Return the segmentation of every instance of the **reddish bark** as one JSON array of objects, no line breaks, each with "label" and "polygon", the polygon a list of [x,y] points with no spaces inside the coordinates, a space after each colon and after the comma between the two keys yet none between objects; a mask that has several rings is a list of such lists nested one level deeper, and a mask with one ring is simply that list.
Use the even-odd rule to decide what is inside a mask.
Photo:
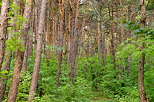
[{"label": "reddish bark", "polygon": [[78,54],[78,22],[79,12],[79,8],[80,0],[76,0],[78,1],[70,2],[70,4],[72,8],[71,7],[72,11],[71,24],[70,40],[70,65],[71,63],[70,67],[71,65],[70,74],[70,80],[73,84],[74,83],[75,73],[75,65],[77,64],[76,61],[77,58],[76,58]]},{"label": "reddish bark", "polygon": [[37,40],[37,44],[36,53],[36,57],[33,71],[31,84],[30,86],[30,90],[28,100],[28,102],[32,102],[35,96],[37,87],[37,84],[39,76],[40,64],[41,60],[42,48],[43,35],[44,23],[45,19],[46,9],[47,0],[42,0],[41,7],[40,17],[39,19],[38,32],[37,37],[38,35]]},{"label": "reddish bark", "polygon": [[[24,51],[20,50],[22,49],[17,48],[15,59],[16,59],[15,63],[15,67],[14,68],[12,82],[9,90],[7,102],[15,102],[16,100],[18,87],[20,78],[20,74],[22,66],[22,64],[24,56]],[[22,45],[20,46],[25,46],[25,41],[28,34],[29,25],[29,21],[25,22],[22,24],[22,33],[20,35],[20,39],[24,41],[20,43]],[[29,4],[30,5],[26,5],[25,8],[24,14],[24,18],[29,20],[31,15],[31,10],[32,0],[28,0],[25,2]]]},{"label": "reddish bark", "polygon": [[[143,51],[144,47],[145,49],[144,43],[144,41],[141,48],[142,53],[139,60],[138,69],[138,85],[140,100],[140,102],[146,102],[146,94],[144,86],[144,71],[145,57],[145,53]],[[146,22],[146,11],[145,4],[145,0],[140,0],[140,5],[141,9],[140,14],[141,12],[141,18],[140,22],[143,28],[144,26],[145,28]]]},{"label": "reddish bark", "polygon": [[3,62],[4,54],[4,50],[6,37],[8,22],[8,16],[9,4],[9,0],[2,0],[2,4],[0,18],[0,69],[1,67]]},{"label": "reddish bark", "polygon": [[59,85],[60,81],[59,83],[61,71],[62,57],[62,52],[63,42],[64,28],[64,18],[65,20],[64,16],[65,12],[64,11],[64,0],[59,0],[59,29],[58,34],[59,32],[58,46],[59,50],[58,51],[58,68],[56,78],[56,86],[58,89]]}]

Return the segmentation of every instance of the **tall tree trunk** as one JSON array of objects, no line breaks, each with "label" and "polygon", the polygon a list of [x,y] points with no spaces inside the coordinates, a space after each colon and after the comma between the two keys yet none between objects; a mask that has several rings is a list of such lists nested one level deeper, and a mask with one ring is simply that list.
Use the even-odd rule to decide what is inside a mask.
[{"label": "tall tree trunk", "polygon": [[28,102],[32,102],[35,96],[37,87],[37,84],[39,76],[40,65],[42,50],[42,44],[43,36],[42,38],[43,34],[44,24],[45,19],[46,9],[47,0],[42,0],[41,6],[40,19],[39,18],[38,32],[37,37],[38,35],[37,42],[36,57],[33,71],[31,84],[30,86],[30,90],[28,100]]},{"label": "tall tree trunk", "polygon": [[[51,39],[52,41],[51,40],[53,47],[55,44],[55,27],[56,29],[55,24],[56,26],[55,17],[56,19],[54,12],[55,14],[54,10],[54,7],[52,7],[52,16],[51,14],[52,18],[52,33],[51,31],[52,35]],[[52,6],[55,5],[52,1]]]},{"label": "tall tree trunk", "polygon": [[58,68],[56,78],[56,86],[58,89],[59,85],[60,81],[59,83],[61,71],[62,57],[62,53],[63,41],[64,27],[64,18],[65,20],[64,16],[65,18],[64,13],[65,15],[64,8],[64,0],[59,0],[59,28],[58,35],[59,33],[58,45],[59,49],[58,54]]},{"label": "tall tree trunk", "polygon": [[[138,85],[140,100],[140,102],[146,102],[146,95],[144,85],[144,67],[145,59],[145,55],[143,52],[139,60],[138,69]],[[144,49],[144,45],[143,44],[141,49],[143,50]]]},{"label": "tall tree trunk", "polygon": [[[32,32],[27,32],[28,34],[25,39],[25,49],[23,61],[22,66],[22,71],[23,71],[27,70],[28,64],[27,66],[27,62],[30,51],[32,52],[32,46],[29,45],[33,45],[31,43],[31,38],[30,37],[32,34]],[[33,18],[32,20],[29,20],[29,28],[32,28],[32,24],[33,20],[32,22]],[[32,18],[33,11],[33,7],[31,7],[31,16]],[[29,29],[30,31],[33,29]],[[31,6],[33,6],[32,3]],[[30,49],[28,48],[31,47]],[[29,33],[30,33],[30,34],[29,35]]]},{"label": "tall tree trunk", "polygon": [[[16,100],[18,87],[20,78],[20,74],[22,66],[23,59],[24,55],[24,51],[20,50],[22,49],[17,48],[15,59],[16,59],[15,63],[15,67],[14,68],[12,82],[9,90],[7,102],[15,102]],[[29,21],[31,13],[31,10],[32,0],[26,0],[27,5],[25,6],[24,17],[25,19],[29,19],[28,20],[27,22],[23,22],[22,27],[22,33],[20,35],[20,39],[24,41],[22,43],[21,41],[21,46],[25,46],[25,42],[27,41],[25,41],[28,34],[29,26]]]},{"label": "tall tree trunk", "polygon": [[[4,71],[8,71],[9,73],[10,68],[11,56],[12,55],[10,50],[8,49],[4,50],[6,51],[4,57],[4,59],[1,70]],[[0,78],[0,102],[2,102],[5,92],[7,80],[8,80],[8,73],[2,74],[4,75],[4,78]],[[10,37],[9,38],[10,40]]]},{"label": "tall tree trunk", "polygon": [[27,70],[27,66],[28,54],[29,41],[29,35],[28,35],[25,41],[26,41],[25,48],[24,56],[22,64],[22,71],[23,71]]},{"label": "tall tree trunk", "polygon": [[[121,6],[120,11],[120,43],[122,43],[123,42],[125,37],[124,36],[124,32],[123,25],[122,20],[123,22],[123,4],[122,0],[120,0],[120,8]],[[124,62],[125,62],[124,58],[120,59],[123,61],[123,63],[121,67],[122,67],[122,78],[124,81],[125,71],[125,63]]]},{"label": "tall tree trunk", "polygon": [[71,30],[70,34],[71,32],[70,36],[71,40],[70,38],[71,41],[70,46],[70,62],[71,66],[70,75],[70,80],[73,84],[74,83],[75,73],[76,58],[78,53],[78,22],[79,12],[79,8],[80,0],[79,0],[69,3],[73,5],[71,5],[72,9],[71,7],[72,11],[71,26]]},{"label": "tall tree trunk", "polygon": [[[27,39],[28,39],[29,42],[26,44],[28,44],[27,48],[28,46],[27,50],[28,48],[27,54],[28,52],[28,56],[32,56],[34,47],[33,46],[33,37],[34,31],[33,33],[34,29],[34,26],[33,28],[34,24],[34,16],[33,16],[31,21],[30,24],[30,30],[31,32]],[[28,66],[27,64],[26,66]],[[26,70],[28,70],[27,68]],[[33,11],[34,13],[34,10]]]},{"label": "tall tree trunk", "polygon": [[103,55],[102,50],[103,50],[102,45],[102,6],[100,6],[99,9],[98,14],[99,12],[98,17],[98,21],[97,30],[98,34],[97,38],[98,36],[98,42],[97,40],[98,46],[98,57],[101,62],[103,57],[102,53]]},{"label": "tall tree trunk", "polygon": [[34,30],[34,36],[35,34],[34,43],[34,48],[35,50],[37,45],[37,41],[38,27],[39,18],[40,10],[40,0],[34,0],[35,2],[34,9],[35,21],[34,25],[35,23]]},{"label": "tall tree trunk", "polygon": [[8,22],[8,16],[9,4],[9,0],[2,0],[1,14],[0,17],[0,69],[2,66],[4,55],[4,49],[6,37]]},{"label": "tall tree trunk", "polygon": [[120,43],[124,41],[124,35],[123,22],[122,24],[123,20],[123,4],[122,0],[120,0]]},{"label": "tall tree trunk", "polygon": [[[114,7],[113,9],[114,5],[113,3],[109,9],[109,15],[111,20],[110,27],[110,32],[111,36],[110,43],[111,44],[110,47],[110,52],[113,58],[113,66],[114,64],[113,68],[115,72],[116,70],[116,62],[115,49],[115,44],[114,40],[115,42],[114,29],[115,29],[114,26]],[[112,0],[113,2],[114,4],[114,0]],[[110,9],[111,9],[111,10],[110,11]]]},{"label": "tall tree trunk", "polygon": [[[52,5],[51,1],[49,4],[48,2],[47,8],[48,12],[47,10],[46,23],[47,21],[46,28],[46,36],[45,41],[46,39],[46,45],[44,46],[50,47],[51,45],[51,28],[52,20],[49,19],[52,17],[51,14],[50,10],[49,10]],[[45,53],[47,61],[48,64],[50,57],[51,59],[51,54],[49,53],[51,53],[49,48],[45,49],[46,51],[45,52],[47,53]]]},{"label": "tall tree trunk", "polygon": [[104,32],[102,32],[102,52],[103,64],[104,65],[106,64],[106,60],[105,62],[106,58],[106,36]]},{"label": "tall tree trunk", "polygon": [[67,58],[67,64],[69,67],[70,61],[70,48],[71,50],[70,45],[70,34],[71,26],[70,28],[71,24],[71,12],[68,12],[68,18],[67,31],[66,40],[67,46],[67,50],[66,54]]},{"label": "tall tree trunk", "polygon": [[[127,59],[128,67],[128,76],[131,76],[131,57],[129,55]],[[131,13],[131,6],[129,4],[127,7],[127,18],[126,16],[127,21],[131,21],[130,17]],[[131,32],[128,28],[128,30],[126,30],[127,36],[126,38],[129,39],[131,36]],[[130,43],[130,42],[131,41],[127,42]],[[128,1],[129,0],[127,0],[127,1]]]},{"label": "tall tree trunk", "polygon": [[[8,73],[7,73],[3,74],[5,75],[5,78],[1,78],[0,81],[0,102],[2,102],[5,92],[6,86],[7,83],[9,70],[10,70],[10,65],[11,61],[12,53],[10,49],[5,49],[4,61],[3,62],[1,70],[4,71],[2,70],[7,70],[8,71]],[[15,31],[17,30],[16,25],[16,23],[12,23],[11,22],[11,26],[12,24],[14,29],[9,31],[7,37],[8,35],[8,40],[12,39],[11,38],[11,35],[10,34]],[[19,6],[19,1],[17,0],[13,0],[13,4],[16,4],[16,6]],[[16,17],[14,17],[11,19],[15,22],[16,22]],[[12,13],[14,13],[14,15],[17,15],[17,11]]]},{"label": "tall tree trunk", "polygon": [[98,45],[98,57],[101,62],[102,56],[102,41],[101,43],[102,39],[101,41],[102,36],[101,27],[101,21],[102,23],[101,18],[101,11],[100,9],[100,14],[98,16],[98,23],[97,28],[98,36],[96,37],[98,37],[97,41]]},{"label": "tall tree trunk", "polygon": [[[4,60],[4,64],[3,64],[1,69],[2,71],[7,70],[9,73],[11,60],[11,55],[12,55],[10,50],[8,48],[7,51],[5,53]],[[4,73],[4,78],[1,78],[0,81],[0,102],[2,102],[5,92],[7,80],[8,80],[8,73],[6,73],[5,75]]]},{"label": "tall tree trunk", "polygon": [[[146,102],[146,95],[144,85],[144,71],[145,57],[145,53],[143,52],[144,46],[144,41],[141,48],[142,53],[139,60],[138,69],[138,88],[139,90],[140,102]],[[140,22],[143,28],[144,26],[145,28],[146,22],[146,11],[145,4],[145,0],[140,0],[141,13],[140,11],[141,15],[141,19]]]},{"label": "tall tree trunk", "polygon": [[81,56],[84,56],[85,52],[84,44],[85,36],[85,31],[84,33],[86,21],[87,15],[88,4],[88,0],[86,0],[85,4],[86,3],[85,11],[84,9],[84,15],[82,23],[81,34],[81,39],[80,37],[81,41],[80,39],[81,43],[80,42],[81,45],[81,50],[82,48],[81,52]]}]

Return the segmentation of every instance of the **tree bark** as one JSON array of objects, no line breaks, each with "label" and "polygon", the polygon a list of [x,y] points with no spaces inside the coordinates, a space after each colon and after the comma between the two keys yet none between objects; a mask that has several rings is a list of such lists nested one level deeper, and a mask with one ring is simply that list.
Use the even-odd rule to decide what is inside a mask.
[{"label": "tree bark", "polygon": [[[110,43],[110,52],[113,58],[113,66],[114,64],[113,68],[116,73],[116,62],[115,49],[115,42],[114,29],[115,29],[114,26],[115,26],[114,23],[114,8],[113,10],[114,4],[112,4],[110,8],[109,6],[109,15],[111,20],[110,25],[110,32],[111,36]],[[113,0],[112,0],[113,2],[115,1]],[[110,9],[111,9],[111,10],[110,11]]]},{"label": "tree bark", "polygon": [[[5,92],[7,82],[8,78],[8,73],[9,73],[11,60],[12,56],[12,53],[10,49],[5,49],[4,61],[3,62],[1,70],[3,70],[1,71],[7,70],[9,72],[4,74],[4,77],[6,78],[1,78],[0,81],[0,102],[2,102]],[[14,22],[16,22],[16,19],[14,16],[12,19],[14,21],[12,24],[14,29],[9,31],[7,37],[8,35],[8,39],[5,40],[10,40],[11,38],[10,32],[11,33],[17,30],[16,27],[16,23],[15,24]],[[17,0],[13,0],[13,4],[17,4],[15,5],[19,6],[19,1]],[[15,16],[16,14],[17,16],[17,12],[13,12]]]},{"label": "tree bark", "polygon": [[62,57],[62,52],[63,48],[62,50],[63,45],[63,41],[64,29],[64,18],[65,20],[64,16],[65,18],[64,13],[65,15],[64,6],[64,0],[59,0],[59,33],[58,31],[59,35],[58,48],[59,48],[58,53],[58,68],[56,78],[56,86],[58,89],[59,85],[60,81],[59,83],[61,71]]},{"label": "tree bark", "polygon": [[[120,0],[120,8],[121,6],[120,11],[120,42],[121,44],[124,40],[125,39],[124,35],[123,22],[122,24],[123,18],[123,4],[122,0]],[[125,60],[124,58],[120,59],[124,62],[123,63],[121,67],[122,67],[122,78],[124,81],[125,73],[125,62],[124,64]]]},{"label": "tree bark", "polygon": [[28,102],[32,102],[35,96],[37,87],[37,84],[39,76],[40,65],[42,50],[42,44],[43,36],[42,38],[43,34],[44,24],[45,19],[46,9],[47,0],[42,0],[41,6],[40,19],[39,18],[38,32],[37,37],[38,35],[37,41],[36,56],[34,67],[32,76],[32,80],[31,82],[29,95],[28,100]]},{"label": "tree bark", "polygon": [[9,0],[2,0],[1,14],[0,17],[0,69],[2,66],[4,55],[4,50],[6,37],[8,22],[8,18],[9,4]]},{"label": "tree bark", "polygon": [[[10,68],[11,56],[12,55],[10,50],[8,49],[7,49],[4,56],[4,59],[1,70],[4,71],[5,70],[9,72]],[[7,80],[8,80],[8,73],[6,73],[5,75],[4,73],[4,78],[1,78],[0,81],[0,102],[2,102],[5,92]]]},{"label": "tree bark", "polygon": [[[22,49],[17,48],[15,59],[16,59],[15,63],[15,67],[14,68],[12,82],[9,90],[7,102],[15,102],[16,100],[18,87],[20,78],[20,74],[22,66],[23,59],[24,55],[24,51],[20,50]],[[32,0],[28,0],[25,2],[29,4],[27,5],[26,5],[24,13],[24,18],[29,20],[27,22],[23,22],[22,27],[22,33],[20,35],[20,39],[24,41],[20,43],[22,45],[20,46],[25,46],[25,41],[28,34],[29,25],[29,21],[31,14],[31,10]]]},{"label": "tree bark", "polygon": [[[128,67],[128,75],[130,78],[131,74],[131,57],[129,55],[127,59]],[[127,7],[127,18],[126,16],[127,21],[131,21],[131,20],[130,16],[132,12],[131,11],[131,6],[129,4]],[[129,39],[131,36],[131,32],[128,28],[128,30],[126,30],[126,34],[127,34],[126,38]],[[130,43],[130,42],[131,41],[127,42]],[[128,1],[129,0],[127,0],[127,1]]]},{"label": "tree bark", "polygon": [[29,37],[27,35],[27,39],[24,41],[26,41],[25,48],[24,56],[22,66],[22,71],[23,71],[27,70],[27,66],[28,54],[29,41]]},{"label": "tree bark", "polygon": [[[142,53],[139,60],[138,69],[138,85],[140,100],[140,102],[146,102],[146,94],[144,86],[144,71],[145,57],[145,53],[143,51],[144,47],[145,49],[144,43],[144,41],[141,48]],[[143,28],[144,26],[145,28],[146,22],[146,11],[145,4],[145,0],[140,0],[140,5],[141,9],[140,14],[141,12],[141,18],[140,22]]]},{"label": "tree bark", "polygon": [[101,14],[102,10],[103,9],[100,9],[98,17],[98,23],[97,28],[98,36],[96,37],[98,37],[97,41],[98,47],[98,58],[101,62],[102,56],[102,38],[101,40],[102,37],[101,26],[102,18],[101,20],[102,17],[101,16],[102,12]]},{"label": "tree bark", "polygon": [[67,58],[67,64],[69,67],[70,61],[70,48],[71,50],[70,45],[70,34],[71,26],[70,28],[71,24],[71,12],[68,12],[68,19],[67,30],[67,34],[65,39],[66,39],[67,46],[67,50],[66,54]]},{"label": "tree bark", "polygon": [[[3,64],[1,69],[2,71],[7,70],[9,73],[11,60],[11,55],[12,55],[10,50],[7,50],[4,57],[4,64]],[[8,80],[8,73],[6,73],[5,75],[4,73],[4,78],[1,78],[0,81],[0,102],[2,102],[5,92],[7,80]]]},{"label": "tree bark", "polygon": [[70,75],[70,80],[73,84],[74,83],[75,73],[76,58],[78,53],[78,22],[79,12],[79,8],[80,0],[79,0],[72,2],[71,8],[72,10],[71,27],[71,31],[70,34],[71,32],[70,36],[71,40],[70,38],[70,62],[71,66]]},{"label": "tree bark", "polygon": [[81,33],[81,37],[80,40],[81,38],[81,43],[80,43],[82,51],[81,49],[81,56],[83,56],[84,58],[85,54],[84,42],[85,38],[85,31],[84,33],[85,29],[86,24],[85,26],[86,22],[87,14],[88,4],[88,0],[86,0],[85,4],[86,2],[86,6],[84,11],[84,15],[82,23]]}]

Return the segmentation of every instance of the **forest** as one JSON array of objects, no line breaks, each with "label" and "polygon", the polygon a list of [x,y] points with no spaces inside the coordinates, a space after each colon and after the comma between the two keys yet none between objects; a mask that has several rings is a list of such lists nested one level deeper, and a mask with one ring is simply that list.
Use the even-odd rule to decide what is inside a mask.
[{"label": "forest", "polygon": [[0,0],[0,102],[154,102],[154,0]]}]

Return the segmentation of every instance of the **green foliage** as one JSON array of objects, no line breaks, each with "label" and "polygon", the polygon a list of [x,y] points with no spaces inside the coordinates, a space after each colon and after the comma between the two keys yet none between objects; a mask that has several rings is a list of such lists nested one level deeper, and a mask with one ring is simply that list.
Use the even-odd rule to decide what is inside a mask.
[{"label": "green foliage", "polygon": [[9,72],[6,70],[1,71],[0,69],[0,74],[5,74]]},{"label": "green foliage", "polygon": [[[105,64],[102,63],[102,60],[99,60],[97,54],[90,57],[80,57],[79,55],[77,68],[78,66],[77,76],[74,83],[71,83],[69,78],[70,70],[70,66],[66,64],[66,59],[63,55],[63,61],[61,67],[60,84],[59,89],[55,87],[56,80],[56,76],[58,65],[57,56],[51,52],[63,51],[66,50],[65,46],[60,47],[53,45],[47,45],[43,51],[49,51],[51,55],[51,59],[46,59],[46,55],[43,54],[42,57],[40,67],[40,74],[38,83],[37,88],[36,96],[33,102],[91,102],[93,99],[93,91],[95,92],[99,91],[103,97],[110,99],[103,102],[118,102],[115,100],[119,100],[119,102],[139,102],[139,96],[137,84],[138,72],[138,60],[143,52],[146,58],[145,69],[145,87],[147,96],[150,100],[150,102],[154,102],[154,66],[154,32],[153,28],[147,27],[141,27],[141,25],[136,23],[132,21],[128,22],[124,21],[124,25],[126,29],[130,29],[133,36],[122,43],[120,45],[116,50],[116,69],[115,71],[113,61],[113,56],[107,55],[105,60]],[[10,3],[10,7],[8,15],[11,19],[7,22],[13,27],[8,27],[8,34],[12,37],[7,39],[5,43],[6,50],[11,50],[14,54],[17,48],[21,51],[24,51],[24,41],[20,39],[20,35],[22,32],[22,24],[28,23],[28,20],[18,13],[22,10],[15,4]],[[29,91],[32,74],[35,60],[35,56],[34,51],[33,56],[28,57],[28,70],[21,73],[20,78],[20,83],[18,89],[18,95],[16,101],[19,102],[27,102]],[[97,6],[101,0],[96,0],[97,5],[93,8],[93,5],[90,4],[96,2],[89,2],[87,15],[90,15],[87,21],[93,20],[97,21],[97,9],[101,6]],[[111,0],[107,0],[109,1],[103,4],[103,12],[106,17],[102,17],[102,21],[107,20],[107,22],[101,24],[105,24],[107,32],[108,33],[110,26],[110,14],[106,16],[107,11],[111,8],[107,5],[111,5]],[[8,72],[8,77],[6,93],[8,93],[9,87],[11,83],[12,79],[11,78],[15,60],[13,54],[13,58],[11,61],[11,67],[9,72],[5,70],[0,72],[0,78],[2,78]],[[123,3],[125,7],[136,4],[139,5],[137,0],[128,0]],[[146,2],[146,6],[148,10],[153,10],[154,6],[151,2],[154,0],[150,0],[149,5],[147,0]],[[116,11],[120,8],[119,4],[112,8],[111,13]],[[81,19],[84,12],[85,4],[82,8],[80,8]],[[122,21],[115,18],[112,20],[117,24]],[[137,15],[135,20],[139,21],[141,19],[141,15]],[[55,14],[58,10],[57,6],[51,10],[53,10]],[[87,42],[85,37],[85,47],[88,47],[89,42]],[[125,65],[125,72],[122,77],[122,69]],[[95,44],[95,38],[91,37],[93,39],[91,44]],[[131,65],[130,74],[128,70],[129,64]],[[130,64],[128,62],[128,58],[130,58]],[[5,102],[7,98],[7,95],[5,95]],[[25,0],[20,3],[26,3]],[[144,43],[144,49],[141,48]],[[129,9],[131,10],[136,11],[135,9]],[[95,23],[93,26],[95,30]],[[2,4],[0,1],[0,6]]]},{"label": "green foliage", "polygon": [[[151,99],[150,100],[150,102],[152,102],[152,100],[154,100],[153,96],[154,96],[153,90],[152,86],[154,85],[153,82],[153,77],[154,77],[152,73],[153,73],[152,64],[153,66],[153,60],[154,58],[152,57],[154,53],[154,44],[153,46],[154,40],[153,41],[154,35],[154,30],[148,27],[143,28],[138,25],[137,25],[133,22],[129,22],[128,24],[128,28],[131,29],[134,35],[132,38],[128,39],[119,46],[117,50],[119,51],[116,53],[117,57],[117,59],[125,58],[126,60],[129,56],[130,57],[132,61],[131,62],[131,68],[132,76],[129,78],[130,77],[126,77],[125,81],[127,79],[131,79],[131,83],[133,90],[130,89],[130,86],[128,86],[124,88],[122,88],[123,91],[127,91],[127,94],[123,94],[124,96],[120,98],[119,99],[123,101],[130,102],[139,102],[138,95],[137,87],[134,86],[137,86],[137,80],[136,81],[134,79],[137,79],[137,74],[138,70],[138,61],[140,57],[141,53],[144,53],[146,58],[145,59],[146,62],[145,67],[145,89],[147,94],[147,98]],[[144,48],[142,48],[142,46],[144,43]],[[122,61],[119,63],[123,63],[123,61]],[[133,82],[132,80],[133,80],[135,81]],[[126,66],[127,68],[127,63]]]},{"label": "green foliage", "polygon": [[121,89],[127,94],[124,94],[122,98],[118,97],[120,98],[116,97],[118,98],[120,102],[139,102],[139,99],[138,88],[134,86],[132,87],[125,87]]},{"label": "green foliage", "polygon": [[6,76],[4,75],[8,73],[8,71],[6,70],[0,70],[0,78],[5,78]]},{"label": "green foliage", "polygon": [[24,102],[27,102],[28,94],[29,94],[29,90],[31,78],[32,77],[29,71],[25,71],[21,73],[20,78],[20,82],[19,86],[18,91],[19,92],[16,100],[18,102],[22,102],[20,101]]},{"label": "green foliage", "polygon": [[0,2],[0,6],[2,6],[2,2]]},{"label": "green foliage", "polygon": [[75,85],[68,84],[64,86],[59,87],[56,93],[56,96],[58,100],[55,101],[57,102],[85,102],[89,100],[88,98],[90,98],[92,94],[91,87],[89,85],[88,81],[87,81],[84,79],[79,77],[75,80],[77,81],[73,84]]},{"label": "green foliage", "polygon": [[17,51],[15,50],[18,49],[22,51],[24,51],[24,43],[23,45],[24,41],[22,40],[21,40],[20,36],[22,27],[21,24],[26,23],[27,23],[28,20],[23,17],[23,16],[18,14],[18,12],[20,8],[21,7],[19,7],[15,4],[10,4],[10,8],[9,10],[8,17],[12,18],[8,20],[8,23],[13,26],[7,28],[7,29],[9,33],[9,37],[11,37],[7,40],[6,40],[5,44],[6,42],[6,49],[9,50],[13,51],[13,52]]},{"label": "green foliage", "polygon": [[57,65],[58,63],[56,57],[51,58],[53,59],[49,59],[47,60],[43,58],[41,64],[40,79],[42,79],[38,82],[39,88],[38,87],[39,93],[44,94],[53,94],[53,90],[55,90],[55,85],[57,67],[58,67]]},{"label": "green foliage", "polygon": [[149,3],[146,7],[147,10],[153,10],[154,8],[154,3]]},{"label": "green foliage", "polygon": [[89,100],[92,94],[91,87],[91,83],[90,83],[81,76],[77,77],[75,83],[73,84],[70,83],[69,80],[68,76],[69,70],[64,62],[62,65],[62,71],[60,83],[60,87],[57,89],[55,86],[57,67],[57,57],[51,57],[53,58],[46,60],[48,59],[43,58],[41,64],[40,81],[39,79],[38,85],[38,89],[37,96],[34,101],[35,102],[84,102],[88,101],[90,102],[90,100]]},{"label": "green foliage", "polygon": [[[131,58],[131,77],[126,74],[128,73],[126,70],[125,78],[126,79],[122,80],[120,71],[113,71],[113,60],[112,56],[108,55],[107,54],[106,60],[106,64],[105,66],[99,61],[97,56],[95,55],[91,57],[87,58],[88,57],[79,57],[78,62],[79,63],[78,68],[79,66],[78,76],[76,79],[74,84],[71,84],[69,80],[68,73],[69,75],[69,68],[65,63],[62,63],[62,70],[60,83],[60,87],[57,89],[55,86],[56,75],[57,69],[57,57],[53,55],[51,59],[47,59],[44,57],[42,58],[41,65],[40,76],[38,84],[38,88],[34,102],[91,102],[93,97],[93,95],[92,91],[98,91],[102,93],[103,97],[107,97],[109,99],[115,99],[120,101],[118,102],[138,102],[139,100],[138,90],[137,85],[137,71],[138,61],[137,56],[135,57],[133,56],[137,54],[138,50],[136,45],[130,43],[127,47],[126,43],[123,43],[120,47],[117,55],[117,63],[115,64],[119,65],[124,62],[118,61],[118,59],[119,59],[123,57],[126,61],[128,56],[127,54],[132,54]],[[33,64],[35,57],[30,57],[28,60],[28,66],[29,70],[21,73],[21,79],[18,91],[17,102],[26,102],[28,97],[31,77],[31,73],[34,65]],[[149,66],[149,61],[150,61],[147,56],[146,60],[148,63],[144,66],[146,66],[145,79],[145,84],[147,95],[150,99],[151,100],[153,100],[154,92],[153,94],[154,90],[153,87],[154,83],[153,79],[154,75],[152,74],[154,70],[153,69],[149,70],[148,69],[150,65]],[[147,46],[147,48],[151,51],[145,50],[145,52],[147,52],[149,56],[151,56],[150,52],[153,51],[153,45],[151,49],[151,47]],[[111,100],[107,100],[103,102],[109,102],[113,100]],[[10,83],[11,79],[10,78],[8,85],[9,87]],[[129,39],[132,43],[134,39]],[[148,45],[152,45],[149,41]],[[11,67],[13,67],[14,66],[12,62]],[[124,54],[122,56],[121,53],[123,53]],[[150,63],[154,63],[154,62],[150,62]],[[127,64],[126,62],[126,66],[127,68]]]},{"label": "green foliage", "polygon": [[148,99],[149,97],[150,99],[150,101],[153,102],[154,98],[154,86],[153,88],[154,82],[154,68],[150,69],[149,70],[145,72],[145,86]]},{"label": "green foliage", "polygon": [[24,51],[24,46],[20,44],[23,43],[23,40],[18,39],[18,36],[13,36],[15,37],[10,38],[12,39],[6,40],[6,47],[7,51],[8,49],[14,52],[17,50],[15,49],[19,49],[20,51]]},{"label": "green foliage", "polygon": [[137,24],[133,21],[128,21],[130,22],[124,21],[123,22],[125,25],[127,29],[133,30],[132,33],[133,35],[137,35],[137,37],[145,37],[145,36],[150,38],[153,39],[154,37],[154,29],[149,27],[143,27],[145,28],[141,27],[142,26]]},{"label": "green foliage", "polygon": [[91,81],[92,82],[92,86],[93,90],[99,90],[99,84],[100,86],[99,82],[102,81],[101,75],[102,77],[104,68],[102,67],[102,63],[100,62],[99,61],[97,56],[95,54],[95,56],[87,58],[85,57],[79,58],[79,62],[78,60],[79,66],[78,64],[79,70],[78,75],[83,77],[87,80]]},{"label": "green foliage", "polygon": [[[70,83],[69,74],[70,69],[69,65],[67,65],[65,61],[65,57],[63,58],[64,60],[61,66],[60,84],[59,88],[55,88],[56,78],[56,74],[58,66],[57,56],[55,54],[51,54],[51,59],[46,59],[44,54],[42,56],[40,74],[37,90],[36,96],[34,102],[91,102],[93,97],[94,97],[92,91],[98,91],[102,93],[106,98],[119,100],[119,102],[139,102],[139,95],[137,85],[138,71],[137,66],[138,68],[138,60],[141,54],[141,53],[145,53],[146,57],[145,72],[145,87],[147,95],[151,102],[154,100],[154,87],[153,89],[154,81],[153,79],[154,75],[154,69],[153,71],[154,60],[153,62],[154,57],[152,57],[154,53],[154,39],[153,41],[154,35],[154,31],[150,28],[143,28],[139,25],[137,25],[133,22],[129,22],[127,28],[132,29],[134,35],[132,38],[128,39],[121,44],[117,49],[116,58],[116,62],[117,70],[114,70],[113,58],[111,55],[107,55],[105,61],[105,65],[98,59],[97,55],[90,57],[78,57],[78,71],[76,79],[73,85]],[[21,77],[20,83],[18,91],[17,102],[26,102],[28,97],[31,77],[31,74],[33,70],[34,64],[35,56],[33,56],[28,58],[28,71],[22,72]],[[22,49],[22,46],[19,44],[23,41],[18,40],[20,33],[15,33],[11,39],[6,41],[6,45],[8,49],[14,51],[18,48]],[[52,52],[55,50],[61,50],[57,47],[53,46],[47,46],[45,50]],[[129,75],[128,68],[128,64],[127,60],[129,56],[131,59],[130,65],[131,67],[131,75]],[[122,81],[122,71],[121,69],[123,64],[125,64],[126,70],[124,75],[124,79]],[[11,68],[10,75],[12,75],[12,70],[14,66],[14,58],[11,64]],[[145,48],[141,50],[141,47],[144,42]],[[8,82],[8,86],[10,85],[11,77]],[[114,101],[112,100],[106,100],[105,102]],[[0,72],[1,74],[5,72]],[[65,50],[64,48],[61,49]],[[7,91],[8,93],[8,88]]]}]

